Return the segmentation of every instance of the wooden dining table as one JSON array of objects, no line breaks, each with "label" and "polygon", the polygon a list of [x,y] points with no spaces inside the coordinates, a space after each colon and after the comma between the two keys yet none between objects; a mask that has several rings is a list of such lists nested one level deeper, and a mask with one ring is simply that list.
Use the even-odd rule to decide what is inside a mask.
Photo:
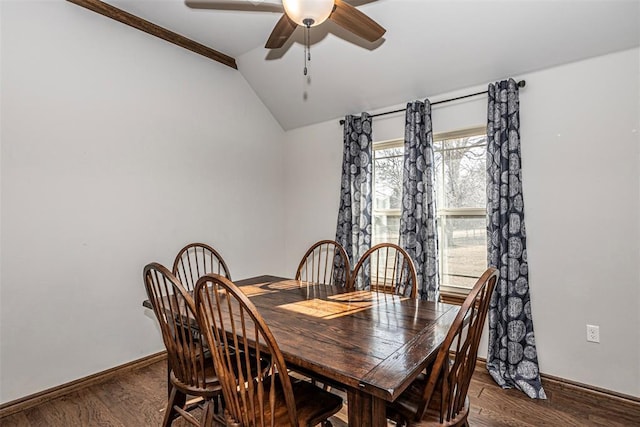
[{"label": "wooden dining table", "polygon": [[235,282],[255,305],[276,339],[288,367],[346,390],[348,402],[348,421],[350,427],[386,427],[385,402],[394,401],[434,358],[458,311],[459,306],[417,300],[390,294],[360,290],[348,291],[340,287],[310,283],[272,276],[261,276]]},{"label": "wooden dining table", "polygon": [[[346,390],[349,427],[386,427],[385,404],[395,400],[408,386],[434,359],[458,311],[459,306],[418,300],[387,293],[364,290],[347,290],[342,287],[312,283],[267,275],[263,275],[235,282],[255,305],[269,327],[277,342],[289,369],[300,372],[320,381]],[[151,308],[150,301],[144,301],[143,306]]]}]

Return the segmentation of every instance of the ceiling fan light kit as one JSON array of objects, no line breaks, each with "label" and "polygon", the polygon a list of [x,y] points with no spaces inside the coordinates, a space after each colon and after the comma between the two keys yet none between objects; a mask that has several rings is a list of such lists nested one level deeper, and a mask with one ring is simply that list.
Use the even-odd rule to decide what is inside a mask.
[{"label": "ceiling fan light kit", "polygon": [[282,2],[285,12],[289,18],[297,24],[302,26],[309,27],[317,26],[328,19],[332,12],[334,7],[334,0],[283,0]]},{"label": "ceiling fan light kit", "polygon": [[335,0],[282,0],[284,10],[287,17],[296,24],[303,26],[305,28],[304,57],[304,75],[308,75],[307,62],[311,60],[310,51],[310,38],[309,31],[310,27],[316,26],[327,20],[333,12],[335,5]]}]

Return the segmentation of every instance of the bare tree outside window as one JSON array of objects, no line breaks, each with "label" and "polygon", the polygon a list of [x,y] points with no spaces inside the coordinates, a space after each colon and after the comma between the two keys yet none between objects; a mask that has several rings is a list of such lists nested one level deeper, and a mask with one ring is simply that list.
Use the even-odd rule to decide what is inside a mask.
[{"label": "bare tree outside window", "polygon": [[436,158],[436,183],[439,188],[439,208],[467,208],[484,207],[486,203],[486,184],[485,180],[486,174],[485,162],[486,152],[486,135],[438,141],[435,144]]}]

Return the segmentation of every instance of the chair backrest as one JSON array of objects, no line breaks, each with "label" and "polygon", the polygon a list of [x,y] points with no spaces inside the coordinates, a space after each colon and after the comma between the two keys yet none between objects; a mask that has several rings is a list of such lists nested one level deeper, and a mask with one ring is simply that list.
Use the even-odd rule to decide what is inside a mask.
[{"label": "chair backrest", "polygon": [[201,335],[197,326],[197,319],[194,301],[177,279],[168,269],[157,263],[150,263],[144,268],[143,277],[147,294],[159,323],[171,367],[174,375],[179,381],[188,386],[198,388],[205,388],[205,352],[206,348],[204,339]]},{"label": "chair backrest", "polygon": [[350,266],[348,257],[344,248],[338,242],[331,240],[321,240],[312,245],[305,254],[300,262],[296,272],[295,279],[314,283],[336,285],[345,287],[349,284]]},{"label": "chair backrest", "polygon": [[478,280],[464,301],[436,357],[424,389],[423,398],[417,409],[416,420],[422,419],[429,406],[430,401],[437,387],[440,391],[441,399],[439,406],[440,423],[446,423],[455,418],[463,411],[471,378],[475,369],[477,352],[491,297],[499,275],[499,271],[494,268],[488,268]]},{"label": "chair backrest", "polygon": [[228,267],[219,253],[209,245],[202,243],[191,243],[180,250],[174,261],[172,272],[185,287],[190,291],[194,290],[197,280],[202,276],[208,273],[214,273],[219,274],[231,279]]},{"label": "chair backrest", "polygon": [[[274,426],[275,416],[282,416],[278,411],[287,410],[290,426],[298,426],[298,421],[295,402],[291,384],[286,365],[280,350],[271,332],[254,305],[244,293],[234,284],[222,276],[215,274],[207,274],[199,279],[195,292],[195,301],[200,321],[212,352],[215,368],[220,381],[225,402],[225,416],[227,425],[240,425],[244,427],[265,426]],[[264,368],[265,361],[270,365]],[[261,369],[254,368],[262,365]],[[282,407],[283,399],[286,404]]]},{"label": "chair backrest", "polygon": [[417,289],[417,279],[414,264],[407,252],[397,245],[390,243],[382,243],[374,246],[364,253],[356,265],[351,275],[350,284],[350,289],[364,289],[369,288],[374,291],[401,295],[416,299]]}]

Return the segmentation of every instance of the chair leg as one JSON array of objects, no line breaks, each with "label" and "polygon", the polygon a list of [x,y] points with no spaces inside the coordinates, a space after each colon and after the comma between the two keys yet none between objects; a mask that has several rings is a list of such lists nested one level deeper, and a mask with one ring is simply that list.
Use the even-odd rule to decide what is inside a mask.
[{"label": "chair leg", "polygon": [[177,411],[175,411],[174,406],[183,407],[186,401],[186,395],[178,390],[172,386],[170,390],[169,397],[162,426],[167,427],[171,426],[174,419],[179,415]]},{"label": "chair leg", "polygon": [[208,427],[213,426],[215,421],[216,406],[215,400],[217,400],[217,397],[213,397],[215,398],[207,399],[205,402],[201,418],[200,425],[202,427]]},{"label": "chair leg", "polygon": [[171,379],[170,381],[171,371],[172,367],[171,369],[170,359],[168,357],[167,360],[167,397],[170,398],[172,388]]},{"label": "chair leg", "polygon": [[224,412],[225,404],[224,398],[222,394],[220,394],[214,398],[214,410],[216,414],[221,414]]}]

